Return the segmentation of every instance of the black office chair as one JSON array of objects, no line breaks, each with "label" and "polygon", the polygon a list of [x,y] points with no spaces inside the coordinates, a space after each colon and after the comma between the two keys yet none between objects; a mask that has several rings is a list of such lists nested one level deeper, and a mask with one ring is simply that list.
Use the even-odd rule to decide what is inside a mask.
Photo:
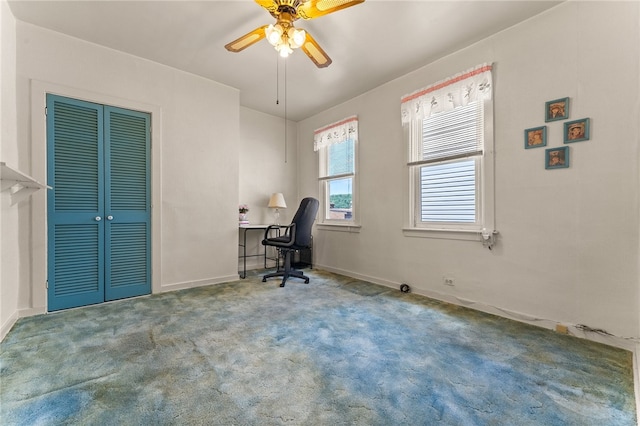
[{"label": "black office chair", "polygon": [[262,281],[265,282],[269,278],[278,276],[283,278],[280,287],[284,287],[286,282],[289,277],[293,277],[304,279],[305,284],[309,283],[309,278],[300,271],[293,269],[291,265],[291,258],[295,251],[309,248],[312,241],[312,226],[318,210],[319,204],[319,200],[309,197],[302,200],[298,209],[290,225],[286,227],[284,235],[276,237],[269,238],[271,229],[277,229],[282,228],[278,225],[272,225],[266,230],[262,245],[275,247],[284,254],[284,262],[283,269],[276,272],[264,275]]}]

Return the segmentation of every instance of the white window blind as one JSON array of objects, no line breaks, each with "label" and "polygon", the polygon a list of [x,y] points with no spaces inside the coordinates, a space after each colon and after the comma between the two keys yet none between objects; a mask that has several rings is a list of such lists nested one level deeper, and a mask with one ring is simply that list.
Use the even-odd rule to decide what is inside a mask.
[{"label": "white window blind", "polygon": [[347,140],[347,141],[335,144],[328,147],[328,165],[327,176],[336,176],[346,174],[352,174],[354,171],[354,140]]},{"label": "white window blind", "polygon": [[422,139],[422,157],[415,159],[420,163],[424,164],[437,161],[457,159],[477,155],[482,155],[483,147],[483,129],[482,110],[480,102],[475,102],[464,107],[460,107],[453,110],[434,115],[423,120]]},{"label": "white window blind", "polygon": [[420,167],[419,180],[420,202],[419,221],[424,222],[443,222],[476,223],[478,202],[476,189],[477,169],[477,162],[473,157],[481,157],[483,152],[483,126],[481,102],[474,102],[466,106],[432,115],[422,121],[422,142],[415,158],[411,165]]},{"label": "white window blind", "polygon": [[476,223],[476,165],[476,160],[465,160],[441,164],[422,166],[420,173],[420,218],[422,222],[449,222]]}]

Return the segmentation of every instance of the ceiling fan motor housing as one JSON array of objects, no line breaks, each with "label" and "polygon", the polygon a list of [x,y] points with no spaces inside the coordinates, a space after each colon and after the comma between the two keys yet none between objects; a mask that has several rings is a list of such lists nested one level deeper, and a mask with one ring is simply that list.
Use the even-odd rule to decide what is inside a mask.
[{"label": "ceiling fan motor housing", "polygon": [[274,14],[273,12],[272,15],[279,20],[287,20],[291,22],[298,19],[297,8],[287,5],[280,5]]}]

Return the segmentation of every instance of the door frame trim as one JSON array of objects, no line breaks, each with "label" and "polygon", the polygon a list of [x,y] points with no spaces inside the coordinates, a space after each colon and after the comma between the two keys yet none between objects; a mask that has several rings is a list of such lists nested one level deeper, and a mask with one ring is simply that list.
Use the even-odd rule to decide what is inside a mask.
[{"label": "door frame trim", "polygon": [[[47,169],[46,121],[45,110],[47,93],[68,97],[91,102],[145,112],[151,114],[151,252],[151,294],[161,293],[161,217],[162,195],[161,186],[162,110],[160,106],[131,100],[81,89],[38,80],[31,80],[31,176],[42,182],[46,182]],[[32,196],[31,228],[32,232],[30,241],[32,257],[30,275],[31,307],[37,312],[48,312],[46,283],[47,277],[47,195],[45,191],[40,191]]]}]

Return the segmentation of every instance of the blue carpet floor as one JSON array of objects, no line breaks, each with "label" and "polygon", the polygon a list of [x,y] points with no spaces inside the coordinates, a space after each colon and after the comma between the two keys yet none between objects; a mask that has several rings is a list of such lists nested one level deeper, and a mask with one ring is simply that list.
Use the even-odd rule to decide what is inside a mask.
[{"label": "blue carpet floor", "polygon": [[263,284],[257,276],[236,282],[121,301],[19,320],[0,346],[0,423],[4,425],[47,425],[70,424],[113,425],[603,425],[636,425],[631,352],[625,351],[372,284],[320,271],[310,271],[311,283],[307,285],[293,279],[282,289],[275,280]]}]

